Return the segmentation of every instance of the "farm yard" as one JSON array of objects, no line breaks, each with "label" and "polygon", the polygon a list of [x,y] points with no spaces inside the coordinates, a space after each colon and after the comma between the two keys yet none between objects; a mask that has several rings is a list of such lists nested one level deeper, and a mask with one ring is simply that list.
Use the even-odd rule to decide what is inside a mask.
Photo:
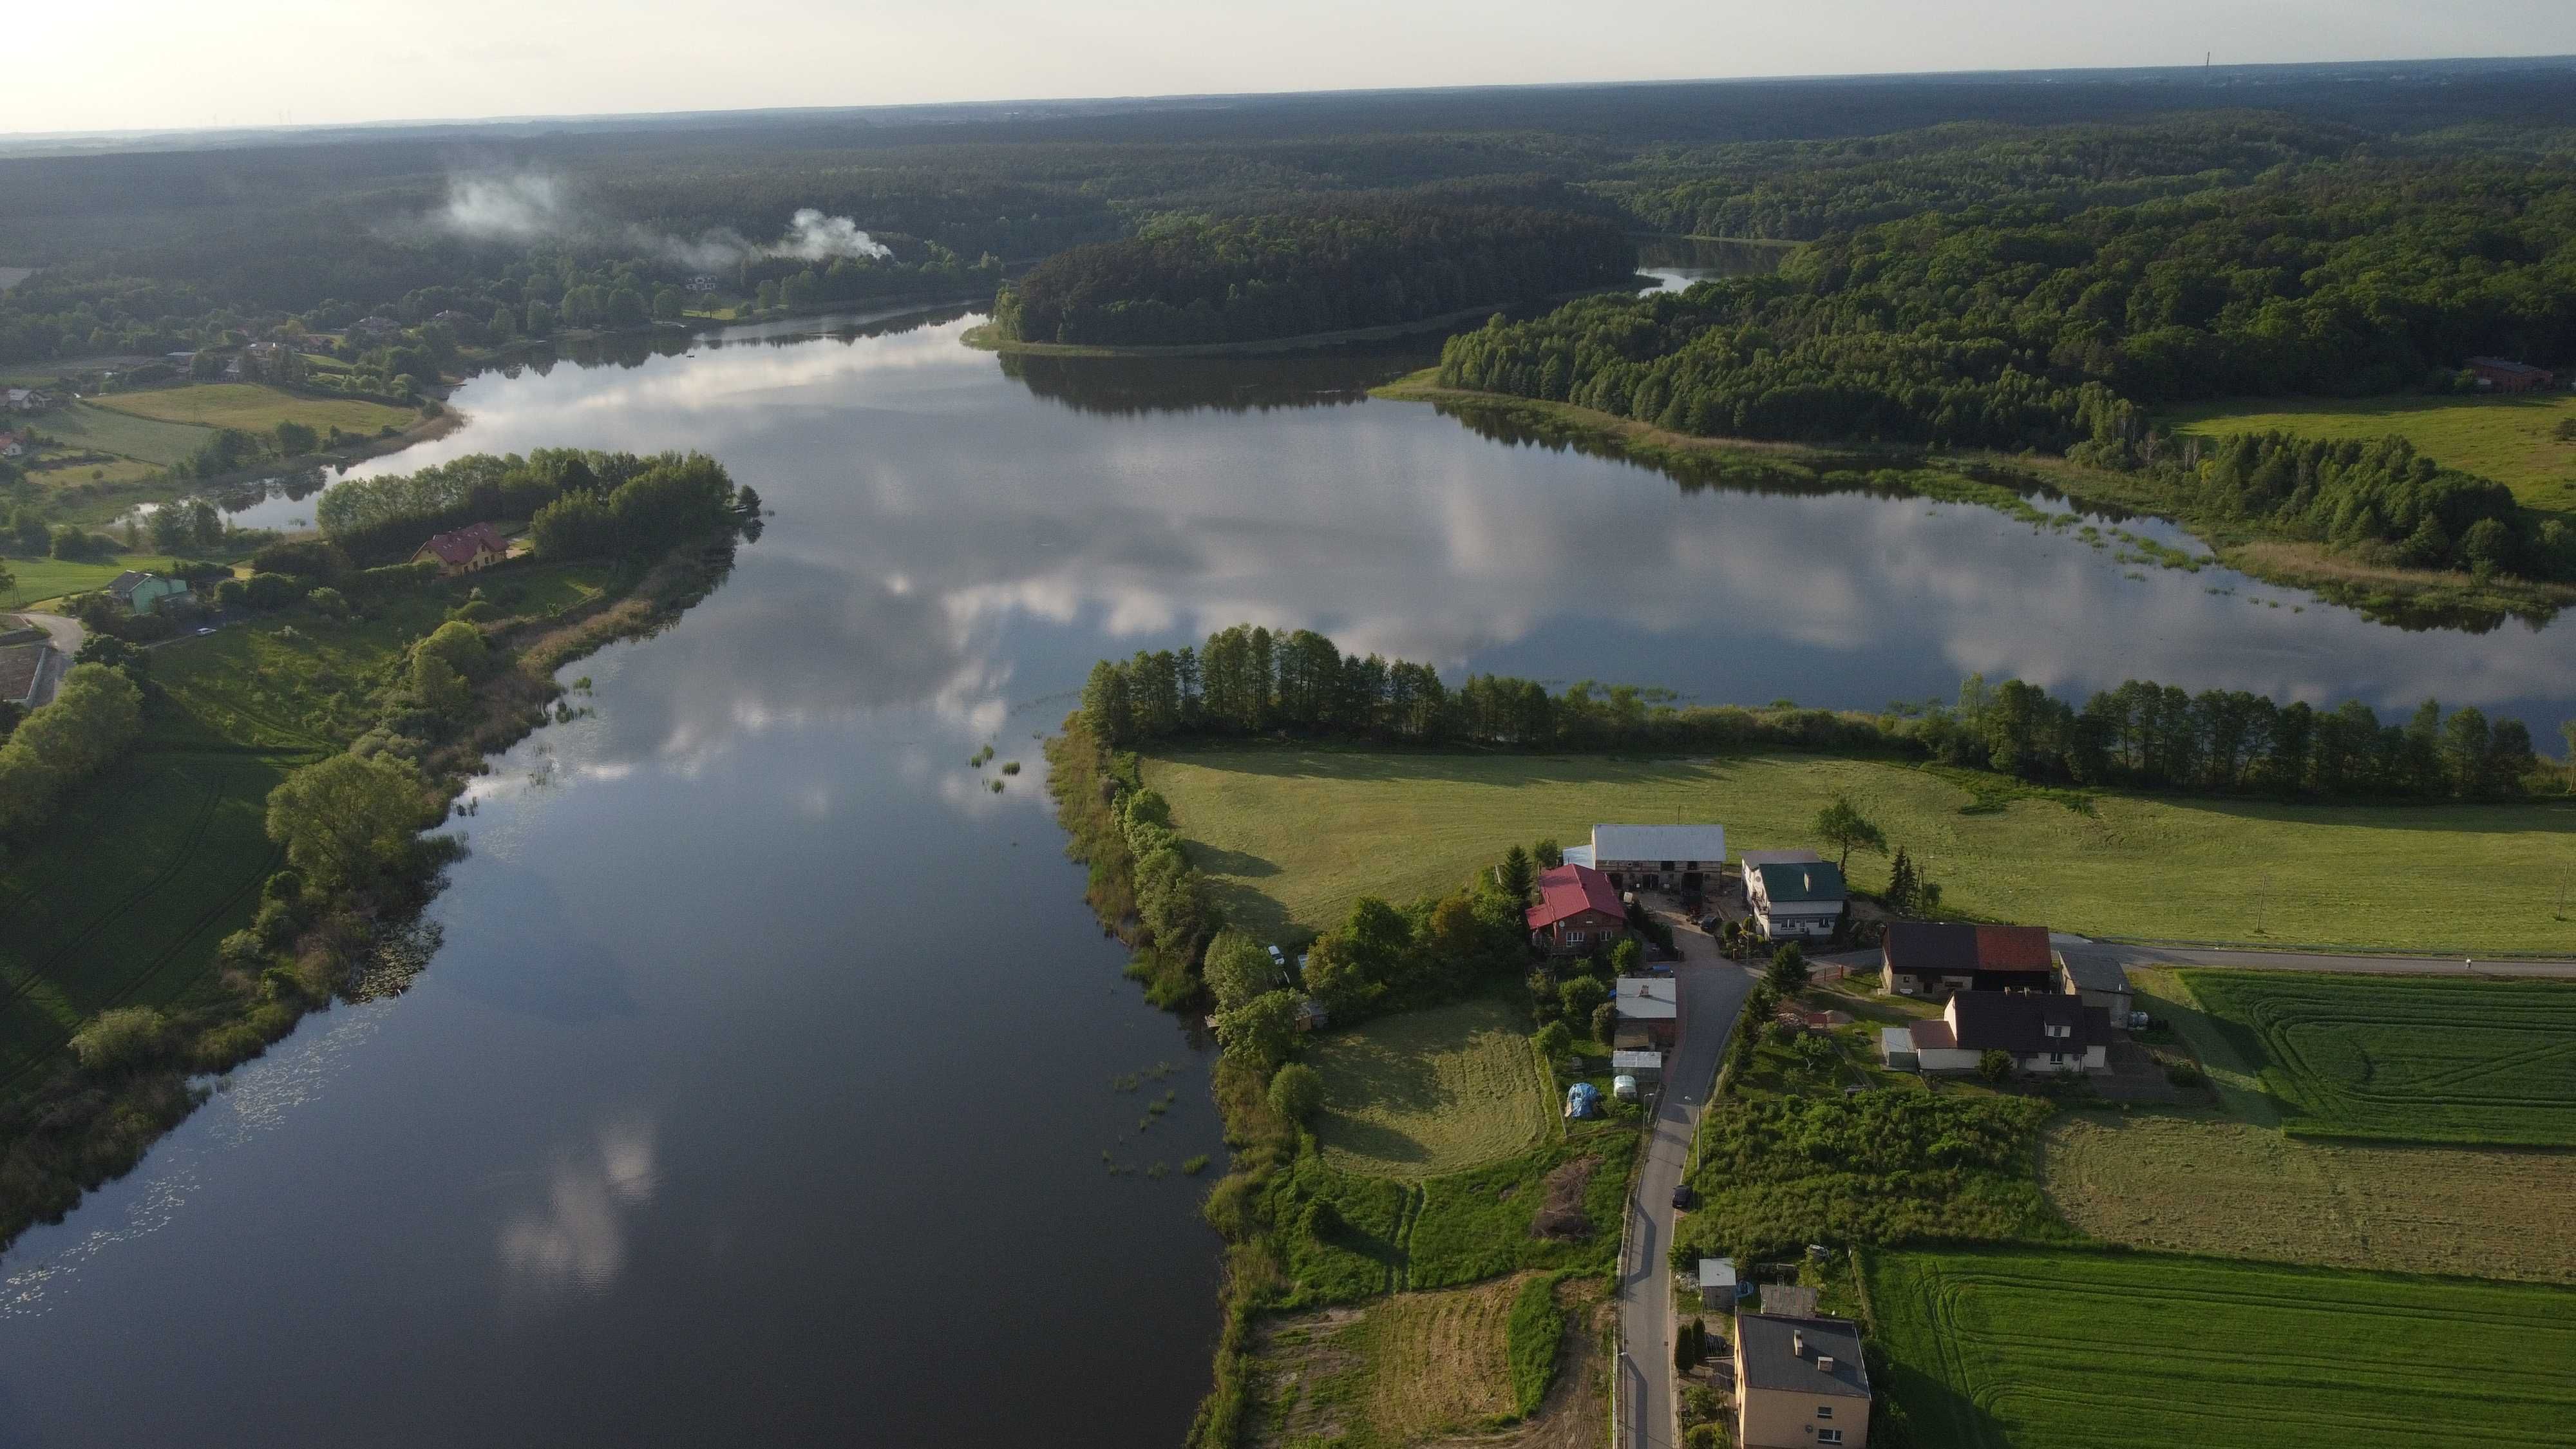
[{"label": "farm yard", "polygon": [[1369,1175],[1421,1180],[1476,1167],[1528,1151],[1549,1133],[1554,1106],[1517,1010],[1495,997],[1481,997],[1452,1005],[1386,1017],[1317,1042],[1307,1058],[1323,1077],[1325,1110],[1316,1129],[1324,1160],[1335,1169]]},{"label": "farm yard", "polygon": [[2558,1229],[2576,1196],[2576,1154],[2305,1139],[2207,1112],[2084,1113],[2057,1118],[2043,1138],[2041,1184],[2049,1201],[2076,1229],[2103,1241],[2141,1248],[2349,1268],[2383,1268],[2576,1285],[2576,1236]]},{"label": "farm yard", "polygon": [[1889,1361],[1878,1386],[1902,1408],[1920,1449],[2153,1449],[2187,1443],[2199,1449],[2396,1449],[2442,1439],[2570,1443],[2576,1396],[2576,1292],[2554,1287],[2356,1273],[2127,1252],[2000,1250],[1869,1254],[1862,1271],[1876,1336]]},{"label": "farm yard", "polygon": [[2562,391],[2498,396],[2394,396],[2347,399],[2250,399],[2176,408],[2169,418],[2184,433],[2204,436],[2274,432],[2313,438],[2373,440],[2393,434],[2406,437],[2420,452],[2441,464],[2505,483],[2527,507],[2576,513],[2576,444],[2555,436],[2560,422],[2576,418],[2576,399]]},{"label": "farm yard", "polygon": [[372,435],[385,427],[404,428],[416,419],[412,410],[363,399],[304,396],[257,383],[206,383],[197,385],[112,394],[96,401],[96,407],[136,418],[208,428],[229,427],[262,434],[284,421],[298,422],[326,435],[333,426],[351,434]]},{"label": "farm yard", "polygon": [[[2103,793],[2059,796],[1897,763],[1788,754],[1698,759],[1428,753],[1303,745],[1172,750],[1143,760],[1144,781],[1167,798],[1226,918],[1260,935],[1331,926],[1362,893],[1398,901],[1455,887],[1505,840],[1581,842],[1597,821],[1668,822],[1721,819],[1739,849],[1806,845],[1817,809],[1844,794],[1943,887],[1945,912],[1972,919],[2035,922],[2096,936],[2252,942],[2486,954],[2564,950],[2568,932],[2550,906],[2576,831],[2576,804],[2420,806],[2310,805]],[[1888,859],[1862,852],[1849,863],[1856,889],[1884,888]],[[2410,863],[2432,855],[2450,864],[2443,892],[2421,891]]]},{"label": "farm yard", "polygon": [[2180,1012],[2175,1022],[2203,1051],[2270,1098],[2283,1130],[2293,1135],[2515,1146],[2576,1147],[2576,983],[2185,970],[2176,974],[2201,1013]]}]

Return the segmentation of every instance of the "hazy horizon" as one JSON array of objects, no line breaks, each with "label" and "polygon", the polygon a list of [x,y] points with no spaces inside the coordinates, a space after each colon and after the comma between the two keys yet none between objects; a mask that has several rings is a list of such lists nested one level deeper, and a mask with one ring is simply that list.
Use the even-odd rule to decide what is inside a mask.
[{"label": "hazy horizon", "polygon": [[1147,0],[1109,16],[1027,0],[1001,0],[970,15],[932,8],[756,0],[712,24],[705,10],[666,0],[505,8],[493,0],[458,0],[431,31],[389,29],[381,12],[303,0],[211,7],[170,0],[114,0],[96,7],[36,9],[15,22],[19,69],[0,101],[0,135],[445,123],[701,112],[1594,83],[1707,81],[2197,65],[2212,50],[2222,66],[2540,58],[2576,53],[2576,8],[2558,0],[2502,0],[2457,17],[2396,0],[2178,0],[2149,14],[2118,4],[1999,0],[1967,22],[1891,0],[1826,0],[1788,12],[1658,0],[1621,0],[1589,10],[1579,27],[1533,0],[1439,1],[1397,9],[1339,0],[1218,10]]}]

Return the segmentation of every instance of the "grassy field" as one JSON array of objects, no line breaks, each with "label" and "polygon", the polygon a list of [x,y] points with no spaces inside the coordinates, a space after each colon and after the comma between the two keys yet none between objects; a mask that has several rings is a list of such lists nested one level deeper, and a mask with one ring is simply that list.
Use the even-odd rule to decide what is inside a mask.
[{"label": "grassy field", "polygon": [[1363,1309],[1337,1309],[1278,1320],[1266,1327],[1260,1350],[1263,1406],[1245,1440],[1266,1449],[1388,1449],[1467,1433],[1488,1448],[1597,1445],[1606,1414],[1597,1374],[1587,1370],[1596,1356],[1595,1316],[1603,1311],[1598,1283],[1583,1281],[1556,1284],[1553,1297],[1578,1325],[1554,1344],[1553,1384],[1527,1423],[1503,1431],[1525,1407],[1516,1394],[1508,1333],[1512,1309],[1525,1291],[1546,1292],[1548,1280],[1525,1273],[1466,1288],[1392,1295]]},{"label": "grassy field", "polygon": [[[1298,746],[1176,751],[1144,761],[1145,780],[1167,798],[1228,919],[1266,936],[1333,925],[1361,893],[1397,900],[1453,888],[1512,841],[1585,841],[1594,822],[1723,821],[1733,850],[1812,845],[1811,820],[1836,793],[1846,794],[1943,887],[1945,910],[1968,918],[2035,923],[2093,935],[2495,953],[2566,951],[2571,928],[2552,914],[2556,891],[2576,842],[2576,805],[2336,806],[2124,796],[2048,798],[1996,779],[1860,760],[1791,755],[1695,760],[1420,753]],[[1850,865],[1860,889],[1884,887],[1887,859],[1862,853]],[[2418,860],[2446,862],[2443,890],[2422,890]]]},{"label": "grassy field", "polygon": [[48,558],[0,557],[0,564],[16,581],[10,589],[0,591],[10,607],[99,588],[128,569],[165,570],[172,564],[169,556],[156,554],[123,554],[102,562],[72,562]]},{"label": "grassy field", "polygon": [[1319,1040],[1307,1056],[1324,1080],[1326,1109],[1315,1129],[1326,1162],[1339,1171],[1410,1179],[1430,1178],[1487,1164],[1526,1151],[1546,1137],[1554,1120],[1547,1089],[1518,1011],[1493,997],[1388,1017]]},{"label": "grassy field", "polygon": [[215,941],[249,922],[261,882],[279,858],[263,827],[266,797],[298,760],[244,753],[171,753],[141,750],[77,796],[73,804],[0,875],[0,977],[0,1085],[13,1081],[52,1054],[90,1016],[113,1005],[170,1003],[206,986]]},{"label": "grassy field", "polygon": [[40,488],[57,492],[89,484],[104,490],[131,485],[161,476],[164,471],[160,466],[129,458],[118,457],[105,462],[85,462],[37,467],[28,471],[28,480]]},{"label": "grassy field", "polygon": [[2374,439],[2392,434],[2406,436],[2421,452],[2443,464],[2504,482],[2529,507],[2576,513],[2576,444],[2555,438],[2559,422],[2576,418],[2576,394],[2553,393],[2479,397],[2400,396],[2357,399],[2252,399],[2205,404],[2176,410],[2168,416],[2181,432],[2205,435],[2271,432],[2335,439]]},{"label": "grassy field", "polygon": [[111,410],[81,402],[43,414],[37,428],[69,448],[102,452],[161,466],[172,465],[194,453],[213,434],[211,429],[180,422],[163,421]]},{"label": "grassy field", "polygon": [[2350,1268],[2378,1268],[2576,1284],[2576,1236],[2562,1230],[2576,1197],[2576,1154],[2304,1140],[2216,1113],[2073,1113],[2051,1124],[2041,1156],[2042,1184],[2052,1204],[2077,1228],[2101,1240],[2142,1248]]},{"label": "grassy field", "polygon": [[2576,983],[2544,980],[2489,980],[2187,970],[2174,973],[2199,1010],[2178,1010],[2172,1017],[2234,1100],[2262,1094],[2245,1115],[2263,1126],[2268,1115],[2291,1135],[2516,1146],[2576,1146]]},{"label": "grassy field", "polygon": [[115,394],[100,400],[97,406],[120,414],[167,423],[233,428],[264,433],[283,421],[300,422],[323,434],[335,426],[351,434],[372,434],[384,426],[405,427],[417,418],[411,410],[360,399],[306,397],[256,383],[210,383],[184,387]]},{"label": "grassy field", "polygon": [[2482,1439],[2567,1443],[2576,1394],[2576,1292],[2545,1286],[2359,1274],[2136,1253],[1992,1251],[1884,1254],[1868,1258],[1865,1277],[1879,1342],[1891,1362],[1878,1387],[1903,1406],[1920,1449],[2159,1449],[2183,1443],[2203,1449],[2371,1449]]}]

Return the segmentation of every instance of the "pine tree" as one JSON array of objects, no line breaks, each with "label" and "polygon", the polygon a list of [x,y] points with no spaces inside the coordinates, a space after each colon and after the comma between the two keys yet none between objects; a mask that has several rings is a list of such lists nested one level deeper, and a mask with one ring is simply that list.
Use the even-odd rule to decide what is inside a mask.
[{"label": "pine tree", "polygon": [[1883,897],[1889,911],[1901,916],[1913,914],[1921,886],[1919,875],[1905,847],[1900,844],[1891,864],[1889,885]]}]

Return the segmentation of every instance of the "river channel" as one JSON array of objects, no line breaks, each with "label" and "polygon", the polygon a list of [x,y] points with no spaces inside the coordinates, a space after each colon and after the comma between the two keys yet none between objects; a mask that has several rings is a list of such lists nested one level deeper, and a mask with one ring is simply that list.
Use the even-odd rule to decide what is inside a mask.
[{"label": "river channel", "polygon": [[[2218,569],[2163,570],[1982,508],[1855,492],[1694,488],[1628,463],[1493,437],[1426,406],[1367,400],[1365,386],[1420,364],[1418,353],[1182,364],[1000,358],[961,346],[957,316],[750,328],[676,349],[486,374],[458,391],[467,427],[373,468],[550,445],[709,451],[775,511],[725,584],[673,629],[578,663],[588,715],[542,729],[496,763],[455,826],[471,849],[431,913],[442,944],[408,993],[316,1016],[64,1224],[28,1233],[0,1265],[0,1445],[1173,1444],[1203,1387],[1215,1328],[1217,1249],[1182,1161],[1221,1150],[1202,1043],[1122,981],[1045,807],[1039,747],[1095,657],[1181,643],[1238,619],[1323,629],[1344,644],[1468,670],[1664,685],[1690,698],[1865,706],[1950,693],[1970,670],[2080,693],[2130,676],[2402,709],[2428,695],[2523,717],[2545,741],[2576,707],[2576,627],[2410,632]],[[997,794],[967,759],[986,743],[1023,767]],[[2190,549],[2175,529],[2131,522],[2133,533]]]}]

